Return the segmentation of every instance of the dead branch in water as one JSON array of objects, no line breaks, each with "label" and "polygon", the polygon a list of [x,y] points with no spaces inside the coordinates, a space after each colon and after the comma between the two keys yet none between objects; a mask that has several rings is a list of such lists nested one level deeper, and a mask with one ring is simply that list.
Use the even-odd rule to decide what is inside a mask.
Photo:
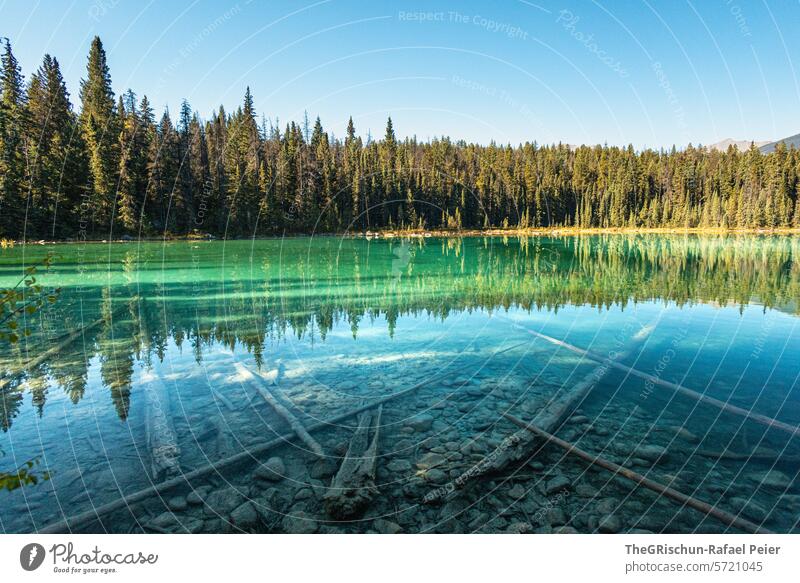
[{"label": "dead branch in water", "polygon": [[658,493],[667,498],[676,501],[717,519],[725,524],[750,533],[759,534],[772,534],[770,530],[727,512],[719,509],[712,505],[682,493],[670,487],[666,486],[624,467],[584,451],[572,444],[557,437],[530,423],[527,423],[507,413],[503,415],[516,425],[562,448],[568,453],[580,458],[592,465],[605,469]]},{"label": "dead branch in water", "polygon": [[742,416],[762,425],[783,431],[793,436],[800,434],[800,427],[789,424],[742,408],[687,388],[679,384],[664,380],[659,377],[643,372],[607,358],[588,350],[583,349],[552,337],[517,325],[518,328],[527,332],[532,335],[564,348],[572,352],[622,371],[652,383],[713,406],[735,415]]},{"label": "dead branch in water", "polygon": [[[339,470],[333,479],[330,488],[324,496],[325,508],[329,515],[337,519],[348,519],[360,514],[378,492],[375,482],[377,459],[377,451],[382,413],[382,404],[374,413],[367,411],[359,415],[359,424],[350,442],[347,452]],[[369,441],[369,435],[372,430],[373,438]]]},{"label": "dead branch in water", "polygon": [[[191,486],[191,481],[202,478],[214,473],[219,474],[223,469],[250,461],[258,461],[257,457],[279,446],[287,444],[298,436],[292,431],[263,444],[254,446],[245,451],[206,465],[169,480],[155,484],[89,510],[50,524],[37,531],[41,534],[69,532],[102,519],[113,512],[126,508],[155,496],[160,496],[164,493],[181,486]],[[401,397],[409,395],[428,385],[452,376],[452,371],[446,371],[407,388],[332,417],[326,420],[311,425],[306,429],[310,432],[336,426],[342,422],[363,412]],[[522,342],[493,353],[494,356],[528,343]]]},{"label": "dead branch in water", "polygon": [[279,416],[283,418],[300,439],[316,457],[324,458],[325,454],[321,446],[308,432],[304,425],[297,419],[291,411],[283,405],[270,389],[270,385],[266,382],[256,384],[257,378],[262,378],[237,361],[234,365],[238,373],[249,379],[254,385],[261,396]]}]

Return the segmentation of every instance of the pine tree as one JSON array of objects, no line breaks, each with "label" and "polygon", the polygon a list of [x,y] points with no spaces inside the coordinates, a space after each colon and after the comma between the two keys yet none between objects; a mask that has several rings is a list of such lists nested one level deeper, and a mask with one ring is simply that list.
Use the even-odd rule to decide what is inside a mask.
[{"label": "pine tree", "polygon": [[78,125],[60,69],[58,61],[49,55],[45,55],[41,66],[32,77],[29,85],[27,103],[29,120],[26,152],[28,159],[28,186],[30,198],[26,228],[28,236],[40,238],[52,238],[72,235],[79,220],[76,216],[88,176],[84,153],[84,145],[81,141]]},{"label": "pine tree", "polygon": [[26,159],[24,149],[24,138],[27,122],[25,98],[23,87],[23,79],[19,65],[12,51],[10,41],[6,38],[1,60],[2,70],[0,74],[0,237],[17,237],[22,236],[25,218],[24,213],[26,207],[24,183],[26,174]]},{"label": "pine tree", "polygon": [[94,224],[98,228],[105,230],[109,228],[115,199],[119,166],[118,136],[119,132],[110,75],[103,46],[99,37],[95,37],[92,42],[87,65],[87,78],[81,82],[80,96],[82,105],[80,120],[88,151],[88,157],[92,180],[93,197],[92,204]]}]

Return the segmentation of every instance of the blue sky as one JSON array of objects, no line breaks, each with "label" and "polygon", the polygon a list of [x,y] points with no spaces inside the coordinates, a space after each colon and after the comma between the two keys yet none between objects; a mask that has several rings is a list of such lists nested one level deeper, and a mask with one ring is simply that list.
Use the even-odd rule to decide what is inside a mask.
[{"label": "blue sky", "polygon": [[535,2],[507,0],[499,2],[415,2],[307,1],[171,2],[104,0],[61,2],[0,0],[0,35],[9,37],[27,79],[47,51],[59,59],[75,103],[91,38],[98,34],[105,43],[115,92],[133,88],[139,96],[146,93],[159,111],[166,106],[176,112],[183,97],[204,117],[221,103],[230,110],[239,104],[247,84],[252,88],[258,112],[281,121],[319,115],[326,128],[341,136],[350,114],[360,134],[381,135],[389,113],[400,136],[414,135],[423,140],[440,134],[477,142],[603,143],[653,147],[714,142],[728,137],[757,140],[779,138],[800,132],[800,37],[795,29],[800,19],[800,3],[733,0],[617,2]]}]

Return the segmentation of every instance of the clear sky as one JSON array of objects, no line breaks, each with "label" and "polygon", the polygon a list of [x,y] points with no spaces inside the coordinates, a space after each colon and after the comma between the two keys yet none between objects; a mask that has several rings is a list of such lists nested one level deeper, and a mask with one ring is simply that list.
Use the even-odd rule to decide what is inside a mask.
[{"label": "clear sky", "polygon": [[714,142],[726,138],[768,140],[800,133],[800,34],[800,4],[796,1],[695,0],[603,1],[394,2],[333,0],[156,2],[152,0],[35,1],[0,0],[0,36],[8,36],[27,78],[48,51],[59,59],[75,103],[92,36],[100,35],[106,48],[115,92],[132,88],[140,96],[146,93],[157,108],[176,112],[183,97],[204,117],[221,103],[230,110],[239,104],[247,84],[252,88],[258,113],[284,121],[319,115],[326,128],[341,136],[351,114],[360,134],[382,135],[386,116],[392,115],[398,135],[424,139],[441,135],[478,142],[603,143],[655,147]]}]

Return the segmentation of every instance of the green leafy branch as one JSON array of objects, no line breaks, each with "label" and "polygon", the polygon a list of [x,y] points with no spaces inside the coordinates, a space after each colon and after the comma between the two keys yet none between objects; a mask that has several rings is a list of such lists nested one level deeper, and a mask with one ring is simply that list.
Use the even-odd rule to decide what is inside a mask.
[{"label": "green leafy branch", "polygon": [[17,489],[23,486],[34,485],[38,484],[40,480],[46,481],[50,479],[50,474],[47,470],[37,474],[33,469],[40,464],[40,459],[37,457],[24,463],[20,467],[10,473],[4,472],[0,472],[0,489],[4,489],[10,491]]},{"label": "green leafy branch", "polygon": [[45,271],[50,268],[53,262],[53,254],[49,253],[39,264],[32,265],[26,268],[22,277],[12,288],[0,289],[0,341],[7,341],[12,344],[18,343],[21,336],[27,337],[31,333],[28,327],[20,329],[19,319],[22,315],[31,316],[48,304],[53,304],[60,294],[61,288],[46,290],[37,280],[36,274],[42,267]]}]

